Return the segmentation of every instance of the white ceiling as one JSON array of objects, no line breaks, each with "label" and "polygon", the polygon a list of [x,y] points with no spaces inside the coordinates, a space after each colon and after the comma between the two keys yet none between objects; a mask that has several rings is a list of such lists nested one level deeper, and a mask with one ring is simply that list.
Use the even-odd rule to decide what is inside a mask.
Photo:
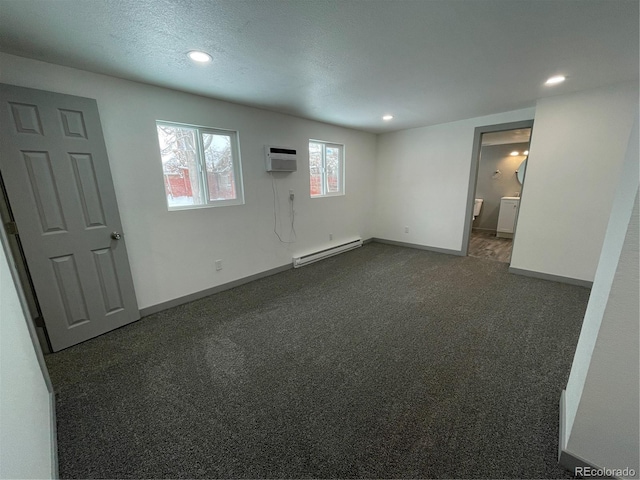
[{"label": "white ceiling", "polygon": [[[638,79],[638,0],[179,0],[0,0],[0,50],[8,53],[204,95],[373,132],[381,132],[428,125],[533,106],[537,98]],[[185,52],[196,48],[212,54],[214,62],[205,66],[192,64]],[[542,86],[545,78],[560,73],[568,76],[566,83],[551,88]],[[380,117],[390,112],[396,119],[384,123]]]}]

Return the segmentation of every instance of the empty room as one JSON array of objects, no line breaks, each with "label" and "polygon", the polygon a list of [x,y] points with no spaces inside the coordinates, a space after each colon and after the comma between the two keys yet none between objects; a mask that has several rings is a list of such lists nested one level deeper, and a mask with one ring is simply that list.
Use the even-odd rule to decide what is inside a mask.
[{"label": "empty room", "polygon": [[629,0],[0,0],[0,478],[639,478],[639,133],[639,1]]}]

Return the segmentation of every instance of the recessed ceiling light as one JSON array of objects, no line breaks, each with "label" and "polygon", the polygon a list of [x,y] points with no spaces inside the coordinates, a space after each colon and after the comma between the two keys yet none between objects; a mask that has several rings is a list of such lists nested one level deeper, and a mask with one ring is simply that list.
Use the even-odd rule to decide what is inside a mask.
[{"label": "recessed ceiling light", "polygon": [[189,58],[195,62],[204,63],[210,62],[212,59],[211,55],[205,52],[199,51],[194,51],[196,50],[188,52],[188,54]]},{"label": "recessed ceiling light", "polygon": [[394,118],[393,115],[385,115],[381,118],[385,121],[389,121],[393,119]]},{"label": "recessed ceiling light", "polygon": [[518,156],[519,154],[519,152],[517,151],[513,151],[509,154],[512,156]]},{"label": "recessed ceiling light", "polygon": [[562,75],[556,75],[558,76],[553,76],[548,79],[545,83],[545,85],[555,85],[561,83],[565,81],[566,77]]}]

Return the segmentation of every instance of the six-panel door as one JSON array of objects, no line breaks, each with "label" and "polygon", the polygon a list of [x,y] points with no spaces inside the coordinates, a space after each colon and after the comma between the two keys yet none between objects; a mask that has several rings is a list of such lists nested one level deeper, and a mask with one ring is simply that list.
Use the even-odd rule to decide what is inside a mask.
[{"label": "six-panel door", "polygon": [[125,244],[126,234],[118,240],[111,237],[113,232],[123,233],[97,107],[96,100],[1,84],[0,89],[0,169],[52,346],[55,352],[136,320],[139,316]]}]

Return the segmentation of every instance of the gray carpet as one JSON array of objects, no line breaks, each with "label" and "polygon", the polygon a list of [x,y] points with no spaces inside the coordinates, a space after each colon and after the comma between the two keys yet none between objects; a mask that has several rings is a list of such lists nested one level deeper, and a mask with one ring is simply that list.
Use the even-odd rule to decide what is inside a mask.
[{"label": "gray carpet", "polygon": [[161,313],[46,358],[56,391],[60,476],[68,478],[573,478],[556,465],[559,396],[566,383],[588,297],[589,289],[508,274],[506,264],[470,257],[459,257],[374,243],[354,251],[299,269],[288,271]]}]

